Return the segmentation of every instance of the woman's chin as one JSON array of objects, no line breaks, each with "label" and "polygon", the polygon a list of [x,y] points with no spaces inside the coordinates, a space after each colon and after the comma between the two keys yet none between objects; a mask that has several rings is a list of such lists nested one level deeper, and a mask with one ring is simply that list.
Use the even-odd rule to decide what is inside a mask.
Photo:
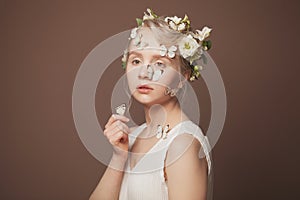
[{"label": "woman's chin", "polygon": [[137,94],[133,95],[134,99],[145,106],[150,107],[153,105],[158,104],[165,104],[166,100],[167,102],[168,100],[169,99],[164,96],[165,97],[157,97],[159,96],[154,97],[149,95]]}]

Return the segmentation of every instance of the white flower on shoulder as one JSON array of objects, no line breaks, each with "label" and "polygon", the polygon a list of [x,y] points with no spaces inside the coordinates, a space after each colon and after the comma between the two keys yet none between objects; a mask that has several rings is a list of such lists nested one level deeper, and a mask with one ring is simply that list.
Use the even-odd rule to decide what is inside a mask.
[{"label": "white flower on shoulder", "polygon": [[190,35],[189,35],[185,37],[179,42],[179,49],[180,53],[185,59],[189,57],[192,57],[197,53],[198,49],[200,46],[194,38]]},{"label": "white flower on shoulder", "polygon": [[147,10],[148,11],[144,12],[143,21],[149,19],[151,20],[152,19],[156,18],[156,16],[151,9],[147,8]]},{"label": "white flower on shoulder", "polygon": [[167,55],[169,58],[173,58],[175,57],[175,53],[177,49],[177,47],[173,45],[174,46],[171,46],[168,50],[167,47],[165,45],[161,45],[160,48],[160,55],[163,56]]},{"label": "white flower on shoulder", "polygon": [[201,30],[196,30],[196,34],[194,34],[194,37],[200,40],[201,41],[202,41],[209,36],[212,29],[206,26],[200,31]]},{"label": "white flower on shoulder", "polygon": [[131,31],[130,38],[133,39],[136,37],[138,28],[136,27],[137,28],[133,28]]}]

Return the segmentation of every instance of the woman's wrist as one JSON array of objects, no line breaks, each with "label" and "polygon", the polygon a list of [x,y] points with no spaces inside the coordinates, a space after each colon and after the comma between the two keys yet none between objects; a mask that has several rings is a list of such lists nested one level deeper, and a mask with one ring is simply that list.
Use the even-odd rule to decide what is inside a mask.
[{"label": "woman's wrist", "polygon": [[109,164],[109,167],[117,170],[123,171],[128,158],[128,156],[126,155],[122,155],[116,154],[114,153]]}]

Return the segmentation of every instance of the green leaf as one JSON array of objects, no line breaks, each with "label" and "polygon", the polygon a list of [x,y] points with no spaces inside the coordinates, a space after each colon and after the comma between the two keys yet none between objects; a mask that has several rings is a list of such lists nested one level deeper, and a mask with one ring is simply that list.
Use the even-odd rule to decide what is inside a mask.
[{"label": "green leaf", "polygon": [[208,50],[211,48],[212,44],[210,40],[206,40],[208,41],[203,41],[202,45],[207,47],[207,51]]},{"label": "green leaf", "polygon": [[141,26],[143,22],[143,20],[139,18],[136,18],[136,19],[138,26]]},{"label": "green leaf", "polygon": [[122,67],[125,71],[126,66],[126,62],[122,62]]}]

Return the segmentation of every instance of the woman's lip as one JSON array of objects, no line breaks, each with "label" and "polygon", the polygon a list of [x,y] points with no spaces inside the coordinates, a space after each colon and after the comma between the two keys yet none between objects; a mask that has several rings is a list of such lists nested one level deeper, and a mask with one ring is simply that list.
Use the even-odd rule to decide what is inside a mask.
[{"label": "woman's lip", "polygon": [[153,89],[147,88],[138,88],[137,91],[142,94],[146,94],[150,93]]},{"label": "woman's lip", "polygon": [[150,91],[154,89],[147,85],[140,85],[137,87],[137,91],[142,94],[146,94],[150,92]]},{"label": "woman's lip", "polygon": [[140,85],[136,87],[138,88],[136,89],[145,89],[152,90],[154,89],[147,85]]}]

